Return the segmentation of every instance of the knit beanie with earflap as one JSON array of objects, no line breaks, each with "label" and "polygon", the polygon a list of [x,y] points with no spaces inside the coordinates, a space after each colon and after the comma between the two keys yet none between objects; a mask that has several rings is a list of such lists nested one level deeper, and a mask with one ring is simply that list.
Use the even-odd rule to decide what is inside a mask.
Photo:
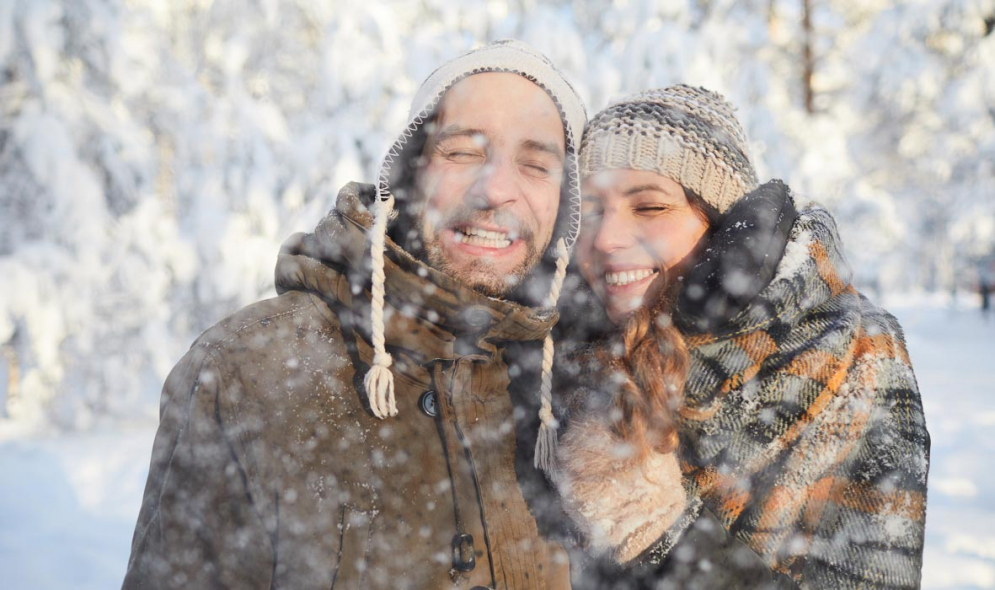
[{"label": "knit beanie with earflap", "polygon": [[709,231],[684,261],[690,264],[675,287],[680,287],[673,310],[674,323],[686,334],[716,333],[731,325],[732,319],[745,310],[774,277],[797,214],[789,189],[779,181],[770,181],[760,187],[749,155],[747,139],[730,103],[717,93],[701,88],[680,85],[646,91],[614,102],[594,116],[586,129],[579,158],[582,178],[601,171],[623,169],[650,171],[671,179],[697,194],[718,216],[711,220]]},{"label": "knit beanie with earflap", "polygon": [[[519,74],[546,91],[558,108],[564,127],[566,155],[561,193],[560,221],[550,243],[550,252],[557,265],[544,304],[549,307],[555,307],[562,286],[570,253],[580,230],[580,194],[577,157],[579,140],[586,120],[586,111],[576,91],[546,57],[525,43],[506,39],[464,54],[441,66],[428,77],[415,95],[409,115],[409,124],[388,151],[381,166],[373,224],[370,231],[372,267],[372,300],[371,313],[374,360],[364,382],[373,413],[380,418],[397,415],[391,372],[392,357],[385,351],[384,326],[384,251],[388,222],[392,218],[395,196],[403,200],[409,179],[426,134],[425,124],[431,120],[445,92],[464,77],[484,72],[502,72]],[[544,340],[541,384],[540,429],[536,447],[535,464],[548,472],[555,452],[557,424],[551,409],[553,342],[548,334]]]},{"label": "knit beanie with earflap", "polygon": [[671,179],[694,192],[720,213],[725,213],[733,203],[758,186],[756,173],[748,155],[747,139],[730,103],[718,93],[681,84],[662,89],[650,90],[616,101],[594,116],[585,132],[580,153],[580,168],[582,178],[599,171],[613,169],[629,169],[651,171]]}]

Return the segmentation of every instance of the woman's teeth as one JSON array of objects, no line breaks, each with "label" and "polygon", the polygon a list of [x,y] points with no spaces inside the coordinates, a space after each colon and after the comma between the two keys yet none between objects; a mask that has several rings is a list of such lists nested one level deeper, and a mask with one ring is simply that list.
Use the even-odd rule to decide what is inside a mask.
[{"label": "woman's teeth", "polygon": [[508,233],[491,231],[470,227],[453,230],[456,242],[481,247],[498,249],[510,247],[512,241],[508,239]]},{"label": "woman's teeth", "polygon": [[605,281],[607,285],[614,286],[621,286],[642,280],[658,272],[656,269],[639,269],[639,270],[616,272],[609,272],[605,273]]}]

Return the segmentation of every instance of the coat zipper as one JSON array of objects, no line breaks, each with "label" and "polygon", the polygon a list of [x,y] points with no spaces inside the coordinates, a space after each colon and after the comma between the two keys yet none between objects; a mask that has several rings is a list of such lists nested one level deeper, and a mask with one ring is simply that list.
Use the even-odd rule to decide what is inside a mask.
[{"label": "coat zipper", "polygon": [[[464,457],[467,462],[474,486],[474,491],[478,504],[492,587],[496,587],[496,581],[483,499],[481,494],[479,478],[472,453],[457,419],[452,399],[457,373],[467,365],[471,365],[476,358],[469,356],[456,359],[450,375],[446,378],[443,362],[436,362],[433,371],[440,411],[436,418],[445,451],[452,489],[457,533],[453,540],[454,562],[454,569],[460,573],[472,570],[475,563],[462,570],[456,564],[457,543],[465,543],[468,538],[472,549],[472,537],[466,533],[465,523],[459,503],[457,488],[459,447],[462,447]],[[453,440],[452,433],[455,432],[457,440]]]}]

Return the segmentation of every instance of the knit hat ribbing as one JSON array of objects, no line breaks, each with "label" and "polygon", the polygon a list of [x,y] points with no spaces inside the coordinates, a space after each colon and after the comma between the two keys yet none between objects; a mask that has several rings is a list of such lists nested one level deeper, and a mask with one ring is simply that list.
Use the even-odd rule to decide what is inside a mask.
[{"label": "knit hat ribbing", "polygon": [[[502,40],[464,54],[441,66],[428,77],[416,93],[411,107],[409,124],[384,157],[379,176],[377,202],[374,209],[374,221],[371,231],[371,252],[373,271],[371,323],[375,355],[373,363],[364,381],[373,412],[379,418],[397,415],[392,376],[389,370],[393,358],[385,351],[384,330],[384,265],[383,256],[387,226],[394,204],[390,184],[402,166],[406,146],[431,117],[446,91],[461,79],[474,74],[489,72],[505,72],[519,74],[546,91],[557,107],[563,122],[566,148],[565,174],[561,199],[568,208],[559,215],[567,221],[551,241],[550,249],[556,260],[556,268],[546,301],[546,306],[555,307],[564,280],[570,252],[579,234],[581,204],[577,145],[587,116],[579,95],[548,58],[526,44],[516,40]],[[536,446],[535,465],[547,471],[551,469],[555,449],[557,424],[551,409],[551,374],[554,348],[551,334],[544,340],[539,415],[541,422]]]},{"label": "knit hat ribbing", "polygon": [[615,102],[597,114],[588,125],[581,145],[580,170],[582,177],[607,169],[630,169],[652,171],[672,179],[701,196],[703,200],[723,213],[737,200],[758,186],[757,176],[748,155],[748,145],[744,131],[735,116],[733,106],[717,93],[701,88],[690,87],[682,84],[662,89],[649,90]]}]

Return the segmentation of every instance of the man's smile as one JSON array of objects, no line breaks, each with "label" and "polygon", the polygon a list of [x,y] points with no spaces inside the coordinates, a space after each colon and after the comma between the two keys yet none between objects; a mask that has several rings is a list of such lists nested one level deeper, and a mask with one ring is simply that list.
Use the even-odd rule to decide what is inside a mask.
[{"label": "man's smile", "polygon": [[510,247],[515,239],[514,235],[507,231],[497,231],[485,229],[477,226],[468,225],[452,229],[454,240],[458,243],[485,248],[500,250]]}]

